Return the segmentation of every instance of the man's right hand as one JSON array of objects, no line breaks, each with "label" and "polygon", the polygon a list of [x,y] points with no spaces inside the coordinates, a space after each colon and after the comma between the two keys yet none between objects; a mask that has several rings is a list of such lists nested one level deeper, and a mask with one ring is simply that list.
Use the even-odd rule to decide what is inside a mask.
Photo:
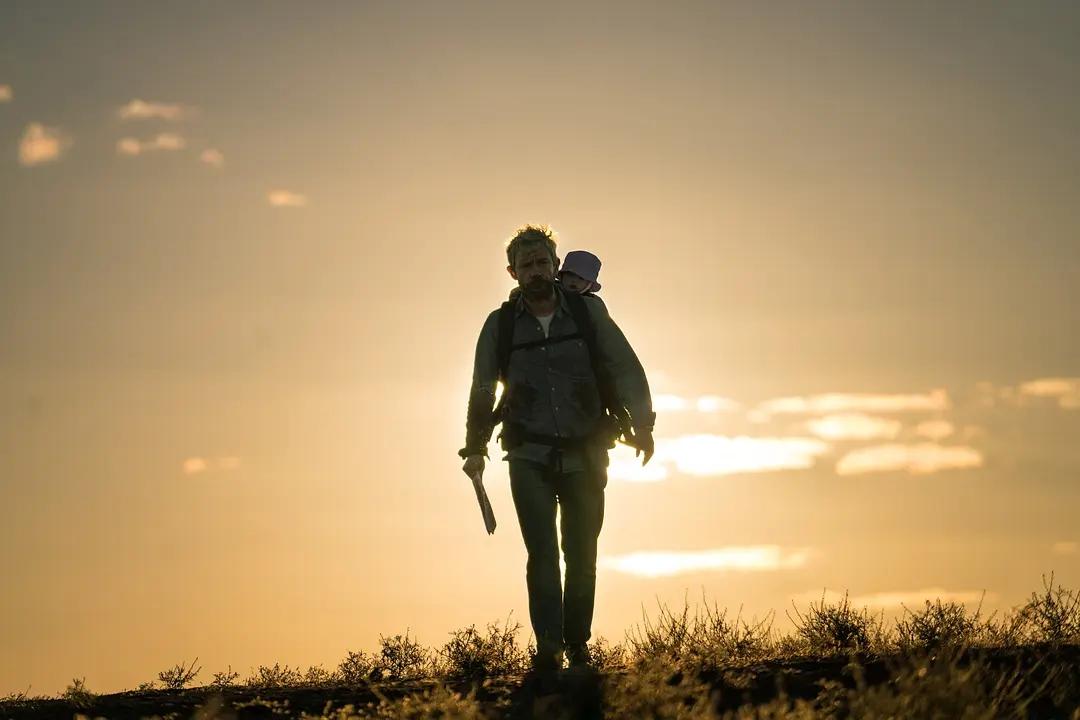
[{"label": "man's right hand", "polygon": [[465,474],[471,478],[476,475],[482,476],[485,466],[485,459],[484,455],[470,455],[465,460],[462,469]]}]

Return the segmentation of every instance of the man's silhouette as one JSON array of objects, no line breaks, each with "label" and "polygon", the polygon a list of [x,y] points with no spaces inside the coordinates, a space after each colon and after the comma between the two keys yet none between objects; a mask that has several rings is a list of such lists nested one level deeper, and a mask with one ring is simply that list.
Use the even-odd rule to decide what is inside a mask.
[{"label": "man's silhouette", "polygon": [[[615,435],[606,406],[617,404],[628,414],[644,464],[652,457],[654,416],[647,380],[638,358],[602,302],[590,296],[569,297],[554,280],[559,263],[552,231],[546,227],[524,226],[507,245],[508,272],[523,290],[506,311],[497,309],[488,316],[477,343],[467,420],[463,470],[469,475],[483,472],[488,443],[498,418],[493,415],[496,385],[504,368],[504,395],[500,413],[503,427],[500,437],[508,461],[512,494],[528,556],[526,575],[531,623],[538,644],[533,668],[544,673],[561,667],[564,647],[572,666],[587,665],[595,591],[597,541],[603,520],[608,454]],[[566,568],[565,593],[561,585],[556,508],[561,507],[561,542]],[[499,343],[499,336],[503,328],[512,328],[512,345]],[[590,358],[590,344],[595,347],[598,358]]]}]

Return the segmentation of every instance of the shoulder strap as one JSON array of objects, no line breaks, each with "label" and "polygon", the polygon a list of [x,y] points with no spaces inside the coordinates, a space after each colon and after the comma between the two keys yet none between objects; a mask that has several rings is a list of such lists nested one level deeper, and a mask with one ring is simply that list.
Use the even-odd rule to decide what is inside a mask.
[{"label": "shoulder strap", "polygon": [[508,300],[502,303],[499,313],[498,322],[497,351],[499,374],[499,378],[505,385],[508,374],[510,357],[513,346],[513,334],[516,317],[516,303]]},{"label": "shoulder strap", "polygon": [[580,333],[584,338],[590,357],[590,361],[600,397],[605,409],[614,414],[618,412],[620,407],[612,378],[601,361],[597,346],[596,328],[582,295],[576,293],[566,292],[565,296],[572,315]]}]

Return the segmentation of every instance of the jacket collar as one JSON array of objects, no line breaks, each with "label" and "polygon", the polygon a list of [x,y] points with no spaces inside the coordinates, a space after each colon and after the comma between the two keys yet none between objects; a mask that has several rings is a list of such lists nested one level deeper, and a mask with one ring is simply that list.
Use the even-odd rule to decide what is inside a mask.
[{"label": "jacket collar", "polygon": [[[555,314],[568,314],[570,311],[565,297],[565,293],[557,281],[553,286],[556,294],[557,302],[555,309]],[[519,316],[527,310],[524,298],[524,292],[518,298],[516,302],[515,312],[515,316]]]}]

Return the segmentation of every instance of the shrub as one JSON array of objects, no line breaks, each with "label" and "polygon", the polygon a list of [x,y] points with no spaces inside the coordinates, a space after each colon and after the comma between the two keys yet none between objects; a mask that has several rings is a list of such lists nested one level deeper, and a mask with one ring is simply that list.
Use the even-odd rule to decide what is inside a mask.
[{"label": "shrub", "polygon": [[677,662],[687,656],[691,643],[693,622],[689,615],[690,607],[686,603],[679,614],[672,613],[664,603],[658,603],[658,616],[654,624],[645,613],[643,608],[643,626],[635,626],[627,632],[626,639],[635,663],[642,663],[657,659],[669,660]]},{"label": "shrub", "polygon": [[898,621],[896,625],[898,644],[902,650],[932,650],[946,646],[960,645],[964,646],[971,645],[977,640],[982,626],[980,619],[981,603],[974,613],[969,616],[963,604],[951,601],[943,603],[938,598],[933,605],[928,599],[923,610],[915,612],[903,606],[908,616]]},{"label": "shrub", "polygon": [[384,680],[402,680],[417,679],[431,674],[433,664],[429,651],[414,640],[410,640],[407,631],[404,636],[398,635],[390,637],[380,636],[381,651],[372,677]]},{"label": "shrub", "polygon": [[232,671],[231,664],[225,672],[215,672],[210,685],[216,688],[222,688],[235,685],[239,677],[239,673]]},{"label": "shrub", "polygon": [[521,627],[519,623],[510,624],[509,620],[502,627],[497,623],[488,624],[483,634],[473,626],[452,632],[451,638],[439,652],[442,663],[441,669],[448,677],[478,679],[494,676],[520,674],[526,670],[529,660],[526,650],[517,644],[517,634]]},{"label": "shrub", "polygon": [[840,654],[884,649],[887,639],[882,629],[882,619],[871,616],[865,607],[861,612],[852,609],[846,591],[843,599],[835,604],[827,604],[823,596],[818,606],[811,602],[805,616],[794,607],[798,620],[792,619],[797,631],[805,640],[810,651],[825,654]]},{"label": "shrub", "polygon": [[344,683],[360,683],[370,679],[377,666],[377,658],[362,651],[357,652],[349,651],[347,656],[339,663],[338,673]]},{"label": "shrub", "polygon": [[181,690],[191,683],[201,670],[201,666],[195,669],[196,656],[189,667],[181,663],[170,669],[159,672],[158,677],[164,688],[171,690]]},{"label": "shrub", "polygon": [[62,693],[61,698],[66,700],[76,707],[82,709],[89,707],[95,699],[96,695],[87,689],[85,683],[85,678],[80,679],[73,679],[72,683]]},{"label": "shrub", "polygon": [[772,615],[752,625],[743,620],[740,612],[733,622],[728,620],[726,610],[721,611],[705,601],[700,611],[695,606],[693,614],[687,602],[679,613],[674,613],[661,604],[658,617],[654,624],[646,615],[642,628],[636,627],[628,633],[627,639],[633,659],[638,662],[654,658],[665,658],[690,668],[714,668],[723,663],[755,660],[768,655],[772,647]]},{"label": "shrub", "polygon": [[250,676],[244,681],[244,685],[255,688],[269,688],[291,686],[297,685],[303,682],[303,677],[298,669],[292,669],[287,665],[283,667],[276,663],[273,667],[261,666],[256,670],[255,674]]},{"label": "shrub", "polygon": [[606,673],[625,670],[630,661],[626,648],[620,644],[612,644],[602,637],[597,637],[590,645],[590,654],[594,666],[598,672]]},{"label": "shrub", "polygon": [[1029,624],[1034,640],[1055,644],[1074,642],[1080,640],[1080,594],[1059,586],[1054,588],[1053,572],[1048,583],[1043,575],[1044,593],[1040,595],[1033,591],[1031,598],[1021,611]]}]

